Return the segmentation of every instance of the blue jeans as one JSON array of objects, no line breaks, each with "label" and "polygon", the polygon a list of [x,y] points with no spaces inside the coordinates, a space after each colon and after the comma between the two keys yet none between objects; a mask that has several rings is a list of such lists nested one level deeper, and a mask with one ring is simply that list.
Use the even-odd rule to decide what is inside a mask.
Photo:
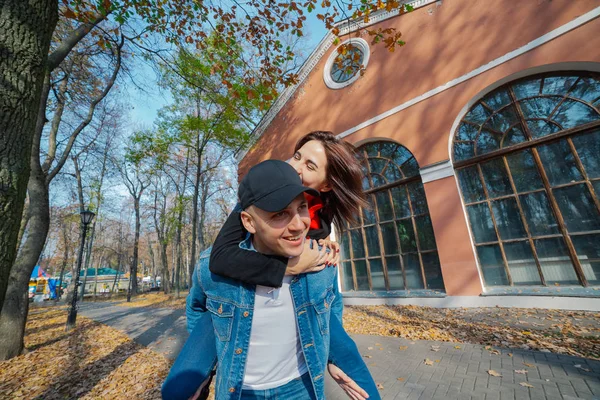
[{"label": "blue jeans", "polygon": [[314,400],[315,396],[309,373],[308,372],[303,375],[282,386],[271,389],[263,390],[242,390],[240,400]]}]

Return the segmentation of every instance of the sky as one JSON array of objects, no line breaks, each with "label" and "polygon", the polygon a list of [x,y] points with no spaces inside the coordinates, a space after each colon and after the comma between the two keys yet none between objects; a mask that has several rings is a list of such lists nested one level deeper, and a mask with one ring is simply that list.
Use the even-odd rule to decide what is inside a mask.
[{"label": "sky", "polygon": [[[130,101],[133,108],[130,112],[130,120],[132,129],[142,126],[151,127],[157,115],[158,110],[169,103],[171,99],[170,95],[164,91],[159,90],[157,83],[157,77],[155,73],[149,66],[139,63],[137,74],[147,86],[144,92],[133,87],[129,91]],[[304,58],[308,57],[327,33],[324,23],[316,18],[317,13],[322,11],[318,8],[311,13],[307,14],[304,33],[306,41],[304,46],[307,51]]]}]

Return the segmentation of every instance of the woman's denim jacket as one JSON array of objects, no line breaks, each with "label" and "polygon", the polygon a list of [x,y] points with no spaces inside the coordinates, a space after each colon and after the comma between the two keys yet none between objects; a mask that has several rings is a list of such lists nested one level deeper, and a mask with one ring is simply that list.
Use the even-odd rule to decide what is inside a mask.
[{"label": "woman's denim jacket", "polygon": [[[216,336],[218,363],[218,372],[216,378],[216,398],[236,400],[240,398],[245,371],[251,331],[255,296],[255,286],[213,274],[209,270],[209,251],[205,251],[201,255],[197,268],[194,272],[192,286],[187,300],[186,311],[188,322],[188,330],[192,330],[201,319],[210,315]],[[337,268],[327,268],[318,273],[302,274],[294,278],[290,283],[290,287],[301,345],[317,399],[324,399],[324,375],[327,368],[330,338],[330,315],[334,314],[341,319],[343,306],[342,299],[337,287]],[[240,246],[247,249],[251,249],[249,236]]]}]

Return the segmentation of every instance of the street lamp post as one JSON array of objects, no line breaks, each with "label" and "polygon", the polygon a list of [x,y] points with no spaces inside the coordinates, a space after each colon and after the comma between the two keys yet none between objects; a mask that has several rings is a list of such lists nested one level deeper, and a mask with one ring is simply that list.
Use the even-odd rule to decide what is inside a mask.
[{"label": "street lamp post", "polygon": [[87,230],[87,227],[91,222],[96,214],[89,210],[85,210],[80,213],[82,226],[82,239],[77,261],[76,274],[71,278],[75,279],[73,293],[66,326],[67,331],[75,327],[77,314],[77,304],[78,292],[79,278],[81,270],[82,260],[85,246],[85,242]]},{"label": "street lamp post", "polygon": [[130,256],[130,274],[128,286],[127,297],[127,302],[130,302],[131,300],[131,294],[132,278],[132,274],[134,258],[133,256]]}]

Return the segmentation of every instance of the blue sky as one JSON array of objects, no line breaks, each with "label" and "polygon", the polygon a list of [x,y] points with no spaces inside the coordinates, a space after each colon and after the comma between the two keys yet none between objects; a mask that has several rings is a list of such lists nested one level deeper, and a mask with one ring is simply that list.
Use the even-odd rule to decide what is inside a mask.
[{"label": "blue sky", "polygon": [[[154,71],[143,63],[139,63],[137,73],[143,82],[147,87],[145,92],[133,87],[129,90],[130,101],[133,108],[130,112],[131,126],[135,129],[141,126],[151,127],[157,115],[158,110],[169,103],[171,99],[167,92],[158,90],[157,77]],[[304,46],[307,50],[306,58],[310,55],[315,48],[325,35],[327,31],[323,22],[316,18],[317,13],[323,11],[318,8],[307,16],[304,33],[306,37],[306,41]]]}]

